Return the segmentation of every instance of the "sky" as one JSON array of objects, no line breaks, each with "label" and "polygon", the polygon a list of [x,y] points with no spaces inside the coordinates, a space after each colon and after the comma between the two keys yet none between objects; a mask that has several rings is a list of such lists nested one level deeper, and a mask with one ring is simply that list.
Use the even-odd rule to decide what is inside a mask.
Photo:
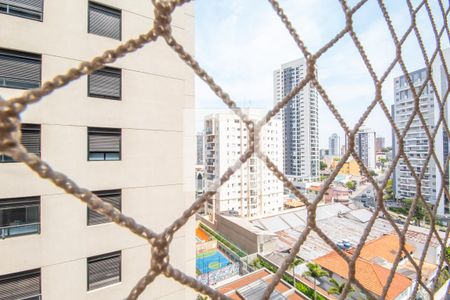
[{"label": "sky", "polygon": [[[201,65],[230,96],[240,107],[253,107],[269,109],[273,106],[273,71],[280,68],[281,64],[303,57],[302,53],[293,40],[268,1],[256,0],[199,0],[194,2],[196,7],[196,51],[195,56]],[[318,78],[329,97],[348,124],[352,128],[375,97],[375,88],[368,71],[350,36],[347,34],[317,60]],[[335,36],[345,25],[345,16],[338,0],[280,0],[280,3],[310,52],[315,52]],[[380,78],[395,57],[395,45],[376,0],[369,0],[353,15],[353,26],[378,77]],[[204,115],[226,107],[201,79],[196,78],[197,130],[201,130]],[[344,132],[323,100],[319,97],[319,136],[321,148],[328,148],[328,137],[333,133],[337,133],[343,142]],[[398,36],[402,37],[411,23],[411,19],[406,0],[387,0],[385,4],[390,15]],[[426,66],[415,34],[413,31],[405,41],[401,51],[408,73]],[[391,129],[387,119],[378,104],[363,125],[377,131],[377,136],[385,136],[387,145],[391,145]],[[436,47],[436,42],[425,6],[423,6],[417,15],[416,21],[429,57]],[[384,82],[382,93],[383,99],[390,108],[394,97],[393,82],[394,78],[403,74],[398,63]],[[443,19],[437,0],[430,4],[437,28],[442,27]],[[444,49],[449,46],[445,33],[440,43]],[[415,8],[420,1],[411,0]],[[351,7],[358,1],[348,1]]]}]

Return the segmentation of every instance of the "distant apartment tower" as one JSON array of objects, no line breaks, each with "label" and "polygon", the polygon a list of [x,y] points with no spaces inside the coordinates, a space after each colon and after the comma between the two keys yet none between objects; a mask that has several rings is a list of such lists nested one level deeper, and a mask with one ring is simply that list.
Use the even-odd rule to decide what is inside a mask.
[{"label": "distant apartment tower", "polygon": [[197,198],[203,195],[205,187],[205,179],[204,181],[205,174],[204,169],[204,165],[196,165],[195,170],[195,184],[196,198]]},{"label": "distant apartment tower", "polygon": [[[439,108],[435,94],[438,94],[442,98],[448,89],[448,78],[445,77],[445,73],[439,57],[433,65],[433,79],[437,86],[437,91],[433,91],[431,83],[426,84],[425,88],[420,96],[420,108],[430,132],[434,130],[440,114]],[[429,150],[430,144],[424,128],[418,116],[415,116],[411,125],[406,135],[403,139],[404,146],[404,150],[416,174],[420,174],[424,166]],[[440,214],[448,213],[448,199],[443,195],[438,199],[439,191],[443,181],[448,187],[448,173],[442,178],[439,171],[438,173],[435,159],[431,157],[421,182],[421,191],[426,201],[435,204],[439,199],[440,204],[437,211]],[[410,117],[414,110],[414,98],[408,83],[406,76],[401,76],[394,79],[395,104],[393,109],[395,122],[400,131],[403,132]],[[417,185],[409,169],[401,157],[394,172],[395,193],[396,197],[400,199],[416,197],[416,189]],[[443,166],[448,153],[448,137],[441,125],[434,140],[434,150],[437,154],[438,162]],[[414,86],[417,91],[423,86],[427,76],[427,70],[425,68],[409,73]],[[393,156],[397,155],[399,150],[397,137],[393,133]],[[450,62],[450,49],[445,49],[444,54],[448,66]],[[447,102],[444,107],[444,116],[447,120],[448,108]]]},{"label": "distant apartment tower", "polygon": [[[342,156],[346,153],[347,149],[347,147],[345,143],[341,146],[340,151],[341,149],[341,156]],[[346,139],[345,140],[346,142]]]},{"label": "distant apartment tower", "polygon": [[203,165],[204,163],[204,137],[203,133],[197,133],[196,137],[197,151],[197,157],[196,164],[199,165]]},{"label": "distant apartment tower", "polygon": [[333,133],[329,138],[329,155],[334,156],[339,156],[341,155],[340,150],[341,150],[341,146],[340,137],[335,133]]},{"label": "distant apartment tower", "polygon": [[376,137],[376,144],[375,149],[376,153],[378,153],[382,152],[382,151],[385,147],[385,138],[383,137]]},{"label": "distant apartment tower", "polygon": [[[281,113],[281,118],[283,122],[283,162],[285,174],[295,182],[300,182],[304,180],[314,180],[318,179],[319,173],[319,139],[318,116],[318,95],[316,89],[309,82],[301,91],[296,94],[284,108]],[[280,69],[274,71],[274,101],[275,103],[283,99],[306,75],[307,68],[305,59],[299,59],[282,65]]]},{"label": "distant apartment tower", "polygon": [[319,152],[320,159],[324,159],[325,157],[329,155],[329,149],[320,149]]},{"label": "distant apartment tower", "polygon": [[363,162],[366,167],[370,170],[375,169],[376,163],[376,157],[375,146],[376,134],[374,131],[367,128],[361,128],[355,136],[355,150]]},{"label": "distant apartment tower", "polygon": [[[228,213],[250,218],[280,211],[283,207],[283,185],[259,158],[252,156],[219,190],[211,201],[206,204],[206,212],[214,219],[214,213]],[[206,188],[216,179],[220,177],[248,148],[248,132],[244,123],[235,115],[231,112],[224,112],[210,115],[205,118],[205,172]],[[280,119],[273,119],[263,127],[261,143],[262,151],[267,154],[276,165],[282,165],[282,125]],[[250,118],[258,119],[263,115],[255,110],[250,110]]]},{"label": "distant apartment tower", "polygon": [[[36,154],[58,171],[65,173],[79,185],[92,191],[103,200],[155,232],[162,232],[194,199],[195,129],[186,125],[192,118],[185,112],[194,109],[194,76],[169,48],[151,44],[63,87],[28,108],[21,116],[22,142],[29,152]],[[84,203],[37,175],[22,163],[0,154],[0,252],[3,258],[0,267],[0,299],[42,299],[49,300],[72,299],[124,299],[149,268],[150,250],[148,242],[87,207]],[[153,19],[152,1],[0,0],[0,95],[6,99],[22,95],[26,89],[37,88],[45,82],[98,55],[148,31]],[[172,242],[171,257],[182,270],[193,276],[195,272],[194,221],[190,220]],[[166,279],[160,278],[143,292],[140,299],[195,299],[195,293]],[[189,52],[194,52],[194,3],[179,8],[173,17],[179,35]]]}]

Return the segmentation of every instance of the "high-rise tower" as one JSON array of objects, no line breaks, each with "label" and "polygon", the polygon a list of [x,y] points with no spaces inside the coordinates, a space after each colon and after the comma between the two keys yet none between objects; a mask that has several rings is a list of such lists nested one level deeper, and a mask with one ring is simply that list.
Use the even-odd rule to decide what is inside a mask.
[{"label": "high-rise tower", "polygon": [[339,156],[341,155],[340,150],[341,152],[341,148],[340,137],[335,133],[333,133],[329,138],[329,155],[334,156]]},{"label": "high-rise tower", "polygon": [[[318,179],[319,173],[319,160],[318,97],[317,92],[310,82],[301,91],[296,94],[284,108],[281,113],[281,117],[283,122],[283,165],[285,174],[295,182],[299,182],[305,180],[314,180]],[[305,58],[283,64],[279,70],[274,71],[274,101],[275,103],[283,99],[306,76],[307,67]]]}]

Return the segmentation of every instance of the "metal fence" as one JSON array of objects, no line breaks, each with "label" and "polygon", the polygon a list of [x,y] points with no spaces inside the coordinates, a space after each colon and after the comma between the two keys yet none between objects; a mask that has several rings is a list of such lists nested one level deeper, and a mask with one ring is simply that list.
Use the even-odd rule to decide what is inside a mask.
[{"label": "metal fence", "polygon": [[202,274],[196,278],[198,280],[204,284],[209,285],[214,285],[222,281],[230,278],[236,275],[239,275],[240,268],[240,264],[241,263],[237,262],[235,263],[231,263],[221,268],[207,273]]},{"label": "metal fence", "polygon": [[[425,0],[414,6],[411,0],[406,0],[411,18],[405,21],[410,25],[402,37],[397,34],[383,0],[376,1],[390,32],[396,51],[396,56],[384,73],[380,75],[375,72],[353,26],[353,15],[369,1],[361,0],[351,8],[345,0],[339,0],[346,22],[338,34],[315,53],[310,52],[277,0],[268,0],[306,59],[307,71],[305,78],[287,95],[280,101],[258,122],[252,121],[236,104],[232,99],[177,41],[171,33],[171,15],[177,8],[191,0],[153,0],[155,16],[153,26],[149,31],[70,70],[66,73],[44,83],[41,88],[28,91],[21,96],[4,101],[0,100],[0,152],[26,164],[43,178],[47,179],[84,202],[92,209],[110,218],[116,223],[127,228],[133,233],[148,241],[152,255],[150,268],[130,292],[128,299],[136,299],[157,276],[163,275],[212,298],[228,299],[208,286],[185,274],[170,264],[169,249],[174,233],[182,227],[215,193],[220,186],[254,154],[275,174],[296,197],[305,203],[308,211],[308,225],[294,245],[291,253],[278,270],[264,294],[264,299],[268,299],[307,237],[313,230],[349,264],[348,281],[340,298],[345,299],[352,284],[362,287],[355,277],[355,262],[378,215],[383,213],[400,238],[400,246],[381,298],[385,298],[403,251],[417,272],[417,282],[412,290],[415,296],[420,286],[432,297],[435,285],[429,289],[422,281],[421,270],[424,260],[423,254],[418,264],[405,249],[405,235],[414,211],[419,202],[423,202],[427,214],[431,224],[424,250],[425,254],[433,234],[445,251],[449,230],[448,226],[443,240],[435,229],[437,205],[432,208],[425,205],[420,187],[426,167],[431,158],[437,162],[437,171],[443,175],[448,172],[448,157],[442,165],[435,154],[433,143],[438,128],[443,127],[448,136],[449,130],[443,109],[448,97],[448,92],[444,95],[435,94],[441,113],[434,129],[429,129],[420,110],[419,98],[427,84],[431,84],[435,91],[437,86],[432,77],[432,64],[439,58],[444,62],[443,54],[440,42],[442,38],[450,39],[450,31],[447,21],[449,10],[448,4],[441,0],[435,0],[444,21],[441,27],[437,27],[429,2]],[[158,233],[137,223],[130,217],[125,215],[97,197],[91,192],[79,186],[65,175],[54,170],[35,155],[28,153],[20,141],[20,114],[30,105],[36,103],[55,90],[112,62],[123,56],[157,40],[162,38],[179,56],[245,124],[249,133],[249,146],[245,153],[218,179],[211,185],[203,196],[196,201],[176,220],[162,232]],[[339,123],[348,138],[348,149],[332,174],[325,182],[319,194],[311,201],[298,191],[290,181],[259,147],[260,133],[262,127],[273,117],[308,83],[312,84],[320,94],[322,99]],[[315,215],[317,205],[345,162],[351,156],[357,161],[362,171],[376,191],[376,208],[353,255],[349,256],[340,249],[336,245],[316,224]],[[315,65],[322,55],[344,36],[349,36],[358,50],[375,87],[373,99],[354,127],[350,128],[334,105],[315,73]],[[381,107],[396,136],[398,151],[384,181],[380,184],[373,178],[355,151],[355,134],[377,104]],[[403,227],[399,227],[387,210],[383,202],[383,190],[400,158],[405,162],[418,187],[416,196],[413,201],[406,223]],[[396,125],[382,96],[381,90],[386,79],[398,63],[413,94],[415,108],[408,120],[405,130],[401,132]],[[425,130],[430,145],[426,161],[420,174],[413,168],[404,150],[403,139],[415,116],[419,119]],[[410,77],[402,55],[402,46],[409,35],[416,35],[420,53],[416,54],[423,58],[427,73],[427,77],[422,87],[417,91]],[[431,56],[427,55],[416,21],[416,17],[419,11],[426,11],[437,44]],[[448,187],[442,184],[438,192],[439,198],[443,193],[450,199]],[[449,263],[443,251],[440,261],[439,269]],[[448,68],[444,63],[444,72],[448,79]]]}]

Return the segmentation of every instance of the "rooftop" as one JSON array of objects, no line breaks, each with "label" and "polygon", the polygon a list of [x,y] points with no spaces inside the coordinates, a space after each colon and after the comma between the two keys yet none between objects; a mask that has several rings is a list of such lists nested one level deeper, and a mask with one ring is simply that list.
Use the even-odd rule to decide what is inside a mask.
[{"label": "rooftop", "polygon": [[[364,287],[367,290],[380,297],[389,276],[390,270],[359,257],[356,261],[355,277]],[[330,253],[315,260],[315,262],[325,269],[334,273],[345,279],[348,279],[348,266],[346,261],[334,251],[330,252]],[[395,272],[395,274],[387,294],[386,299],[394,299],[409,287],[413,282],[405,276]]]},{"label": "rooftop", "polygon": [[[438,270],[438,266],[434,264],[428,263],[424,261],[421,269],[422,275],[422,281],[426,284],[432,280],[436,274],[437,270]],[[406,260],[403,264],[399,265],[397,269],[397,273],[399,273],[413,280],[416,280],[417,274],[416,270],[412,264],[409,260]],[[419,266],[419,261],[418,259],[414,259],[415,263]]]},{"label": "rooftop", "polygon": [[319,192],[321,190],[321,186],[319,185],[312,185],[306,188],[306,189],[311,191],[315,191]]},{"label": "rooftop", "polygon": [[[415,231],[408,230],[405,236],[407,240],[421,244],[425,244],[427,240],[429,234],[428,229],[424,228],[417,227],[413,230]],[[438,240],[435,235],[433,235],[430,242],[430,246],[435,247],[435,248],[439,246],[439,244]],[[439,234],[442,240],[446,239],[445,238],[445,233],[441,232],[438,231]]]},{"label": "rooftop", "polygon": [[[317,226],[334,242],[338,243],[346,240],[354,247],[359,244],[361,238],[368,223],[373,215],[373,213],[366,209],[352,209],[340,203],[334,203],[330,204],[317,206],[316,219]],[[307,212],[306,207],[301,207],[284,211],[271,216],[255,219],[251,221],[252,227],[258,228],[267,232],[275,233],[278,237],[278,251],[284,251],[292,247],[306,227],[307,219]],[[313,231],[308,236],[301,248],[298,255],[305,260],[313,260],[330,252],[333,249],[327,244]],[[378,217],[375,221],[366,241],[370,246],[370,242],[386,235],[396,234],[391,224],[385,219]],[[410,225],[407,232],[406,237],[409,246],[414,247],[420,250],[419,246],[425,244],[427,237],[427,229]],[[436,248],[439,244],[437,238],[433,235],[430,246]],[[393,238],[387,238],[377,243],[394,243]],[[392,255],[385,253],[383,257],[391,260]],[[414,254],[421,255],[420,251]]]},{"label": "rooftop", "polygon": [[[379,264],[380,258],[390,263],[394,262],[400,246],[400,241],[397,235],[389,234],[390,235],[385,235],[375,240],[366,243],[363,247],[359,256],[365,260]],[[408,243],[405,243],[404,247],[410,254],[416,249]],[[353,253],[353,249],[352,249],[348,252]],[[402,257],[406,256],[403,252]]]},{"label": "rooftop", "polygon": [[208,241],[210,239],[208,235],[206,234],[202,228],[198,227],[196,229],[196,236],[199,240],[204,241]]},{"label": "rooftop", "polygon": [[[274,275],[266,269],[262,269],[243,276],[233,281],[217,287],[217,290],[221,293],[233,299],[240,300],[253,300],[260,299],[267,286],[271,281]],[[288,299],[291,300],[297,300],[308,299],[308,298],[283,281],[280,281],[276,286],[274,291],[269,299],[278,300]]]}]

